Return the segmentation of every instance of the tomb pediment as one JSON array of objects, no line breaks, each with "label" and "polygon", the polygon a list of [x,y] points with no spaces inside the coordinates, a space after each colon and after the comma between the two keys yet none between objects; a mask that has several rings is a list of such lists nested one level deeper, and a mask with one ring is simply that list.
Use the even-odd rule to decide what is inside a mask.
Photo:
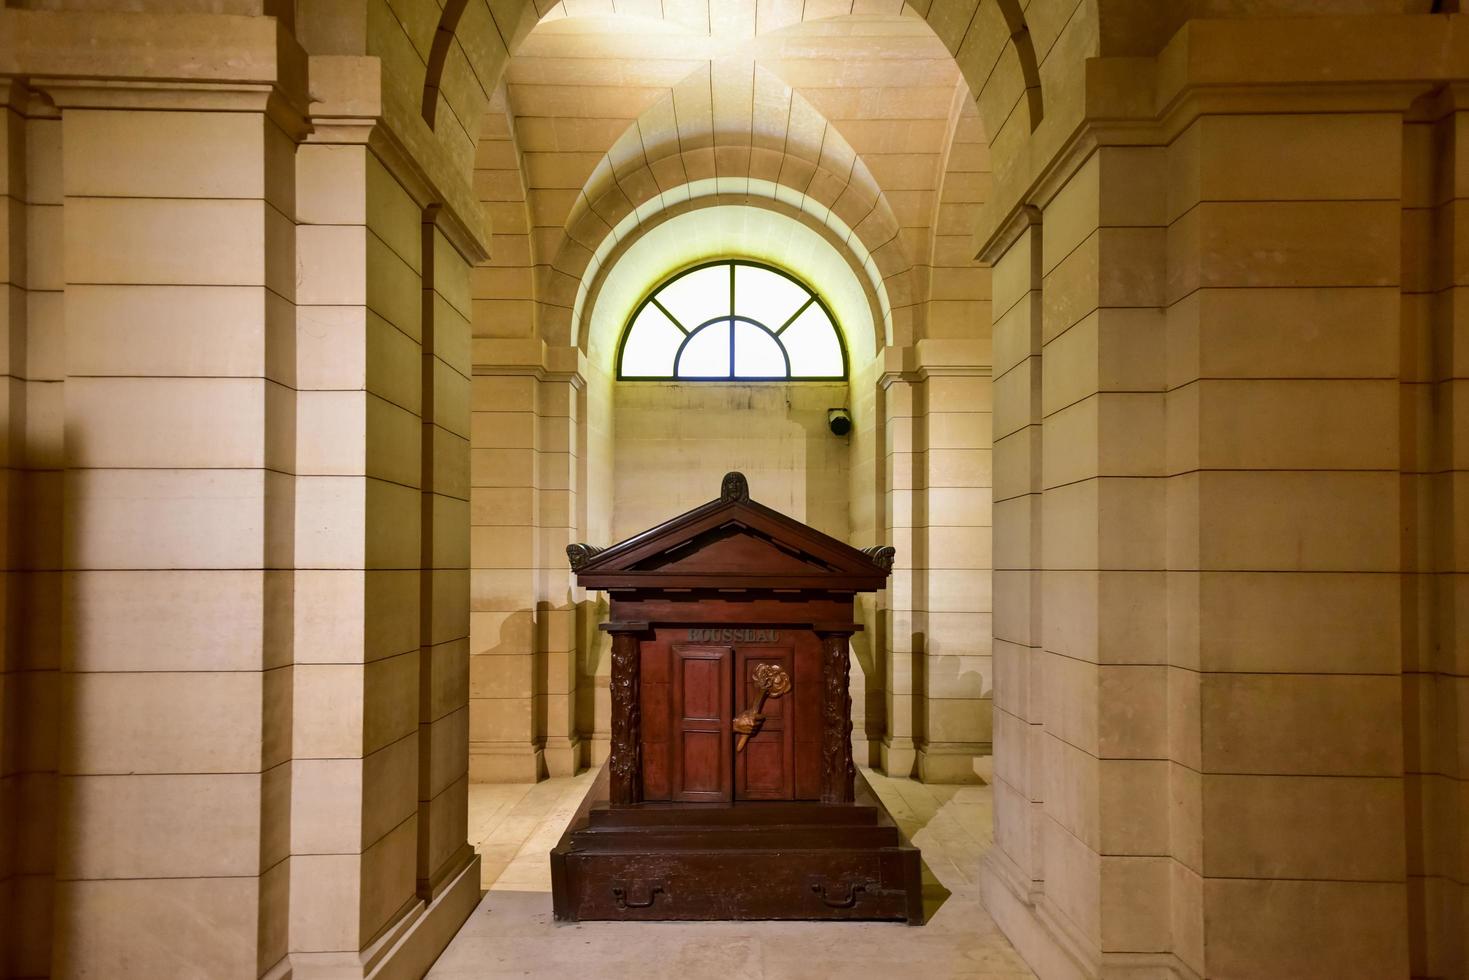
[{"label": "tomb pediment", "polygon": [[777,589],[873,590],[882,588],[892,565],[892,548],[860,550],[750,499],[747,481],[737,472],[726,475],[720,497],[608,548],[577,544],[568,547],[568,556],[582,586],[595,589]]}]

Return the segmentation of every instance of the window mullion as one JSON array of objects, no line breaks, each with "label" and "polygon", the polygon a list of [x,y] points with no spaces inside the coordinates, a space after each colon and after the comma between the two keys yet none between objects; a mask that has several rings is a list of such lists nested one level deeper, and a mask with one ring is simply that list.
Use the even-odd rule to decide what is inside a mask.
[{"label": "window mullion", "polygon": [[655,296],[649,299],[669,320],[678,329],[686,336],[690,333],[673,314],[662,305]]},{"label": "window mullion", "polygon": [[729,376],[732,381],[737,375],[735,356],[735,323],[736,301],[735,288],[736,264],[732,262],[728,264],[729,274]]},{"label": "window mullion", "polygon": [[774,333],[777,338],[797,319],[815,302],[814,294],[792,314]]}]

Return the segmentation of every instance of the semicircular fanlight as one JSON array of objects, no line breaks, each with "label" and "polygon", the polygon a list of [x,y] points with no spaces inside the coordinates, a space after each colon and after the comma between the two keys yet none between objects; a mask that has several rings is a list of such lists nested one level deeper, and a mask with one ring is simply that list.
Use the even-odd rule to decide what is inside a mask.
[{"label": "semicircular fanlight", "polygon": [[815,291],[788,273],[749,261],[731,259],[702,264],[669,277],[647,295],[627,320],[619,350],[617,372],[622,380],[667,380],[762,381],[843,379],[847,375],[846,354],[840,331],[829,309]]}]

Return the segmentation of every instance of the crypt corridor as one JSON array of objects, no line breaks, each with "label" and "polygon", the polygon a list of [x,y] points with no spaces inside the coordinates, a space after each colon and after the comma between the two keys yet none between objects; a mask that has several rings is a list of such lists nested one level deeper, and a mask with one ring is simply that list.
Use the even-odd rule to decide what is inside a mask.
[{"label": "crypt corridor", "polygon": [[[856,971],[1054,978],[1469,977],[1469,634],[1469,290],[1469,21],[1456,0],[68,0],[0,0],[0,330],[4,330],[4,628],[0,659],[0,977],[353,979],[517,975],[837,976]],[[608,594],[577,587],[566,546],[608,546],[704,502],[734,469],[760,501],[851,546],[896,549],[888,587],[859,597],[850,657],[854,754],[926,859],[930,924],[551,923],[545,855],[610,749]]]}]

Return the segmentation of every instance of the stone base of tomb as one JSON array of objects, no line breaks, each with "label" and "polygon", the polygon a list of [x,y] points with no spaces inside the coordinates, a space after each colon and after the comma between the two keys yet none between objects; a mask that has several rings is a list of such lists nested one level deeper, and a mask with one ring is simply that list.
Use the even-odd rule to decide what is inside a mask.
[{"label": "stone base of tomb", "polygon": [[607,772],[604,768],[551,856],[554,913],[557,920],[884,920],[923,924],[920,853],[901,834],[894,821],[859,773],[854,804],[791,802],[708,804],[658,802],[612,807],[607,802]]}]

